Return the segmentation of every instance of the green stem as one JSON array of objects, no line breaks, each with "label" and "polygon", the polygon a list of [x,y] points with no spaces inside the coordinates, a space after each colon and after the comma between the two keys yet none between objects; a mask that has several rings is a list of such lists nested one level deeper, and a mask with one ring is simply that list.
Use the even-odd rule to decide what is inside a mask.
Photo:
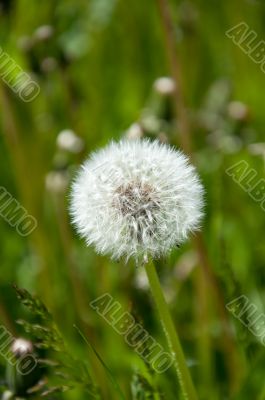
[{"label": "green stem", "polygon": [[148,278],[151,290],[162,324],[168,343],[171,354],[174,357],[175,363],[174,363],[182,392],[185,399],[192,400],[197,400],[198,398],[190,375],[185,359],[179,339],[176,331],[166,302],[163,294],[157,273],[155,268],[152,262],[149,262],[146,266],[146,271]]},{"label": "green stem", "polygon": [[262,391],[259,397],[258,396],[258,400],[265,400],[265,384],[262,389]]}]

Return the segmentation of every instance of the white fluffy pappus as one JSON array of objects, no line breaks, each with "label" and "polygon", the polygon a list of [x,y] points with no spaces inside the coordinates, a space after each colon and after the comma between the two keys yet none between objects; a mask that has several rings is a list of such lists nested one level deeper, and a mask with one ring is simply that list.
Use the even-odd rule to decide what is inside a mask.
[{"label": "white fluffy pappus", "polygon": [[185,240],[191,232],[198,229],[203,213],[203,189],[194,167],[190,165],[187,158],[183,153],[157,141],[141,140],[129,141],[125,140],[117,143],[113,142],[101,150],[94,152],[81,168],[72,186],[70,210],[73,222],[81,236],[85,238],[88,245],[94,245],[98,253],[108,255],[115,259],[125,256],[127,260],[131,257],[147,260],[148,257],[157,258],[168,253],[172,248]]}]

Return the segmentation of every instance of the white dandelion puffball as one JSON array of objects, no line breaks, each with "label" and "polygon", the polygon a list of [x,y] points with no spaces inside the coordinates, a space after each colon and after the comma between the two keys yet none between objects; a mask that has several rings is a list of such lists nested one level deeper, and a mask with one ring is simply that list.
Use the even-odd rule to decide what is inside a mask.
[{"label": "white dandelion puffball", "polygon": [[114,260],[124,256],[128,259],[132,257],[145,260],[149,257],[157,258],[169,252],[172,248],[185,240],[190,232],[198,229],[202,217],[203,199],[203,189],[194,167],[190,165],[186,156],[168,146],[157,141],[140,140],[128,141],[124,140],[118,143],[113,142],[106,147],[92,154],[82,167],[72,187],[70,210],[73,222],[81,236],[85,238],[88,245],[94,245],[98,253],[111,255]]}]

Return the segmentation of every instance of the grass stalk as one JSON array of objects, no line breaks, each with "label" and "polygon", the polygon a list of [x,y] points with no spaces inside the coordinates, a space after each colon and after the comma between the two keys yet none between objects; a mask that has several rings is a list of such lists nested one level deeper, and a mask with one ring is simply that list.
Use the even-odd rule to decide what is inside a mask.
[{"label": "grass stalk", "polygon": [[176,370],[182,393],[185,399],[192,400],[198,399],[195,388],[193,384],[191,376],[188,368],[186,362],[179,338],[177,333],[170,313],[165,299],[155,267],[151,260],[146,266],[146,271],[150,286],[151,291],[157,308],[168,344],[171,354],[174,358],[174,365]]}]

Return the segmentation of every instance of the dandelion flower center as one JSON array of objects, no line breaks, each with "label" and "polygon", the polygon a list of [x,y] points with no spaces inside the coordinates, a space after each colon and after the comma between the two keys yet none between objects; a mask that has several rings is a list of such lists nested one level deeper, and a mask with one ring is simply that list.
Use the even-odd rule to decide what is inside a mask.
[{"label": "dandelion flower center", "polygon": [[120,211],[123,216],[130,216],[136,219],[143,217],[144,219],[148,219],[148,214],[158,207],[158,203],[156,199],[155,191],[152,187],[147,184],[142,185],[138,181],[130,184],[118,187],[116,191],[116,195],[114,201],[114,206]]},{"label": "dandelion flower center", "polygon": [[137,182],[134,182],[127,185],[119,186],[115,192],[113,206],[128,221],[128,232],[132,240],[134,239],[141,244],[144,240],[144,235],[150,236],[155,233],[151,230],[151,225],[154,226],[154,213],[159,207],[158,197],[154,189],[150,185]]}]

